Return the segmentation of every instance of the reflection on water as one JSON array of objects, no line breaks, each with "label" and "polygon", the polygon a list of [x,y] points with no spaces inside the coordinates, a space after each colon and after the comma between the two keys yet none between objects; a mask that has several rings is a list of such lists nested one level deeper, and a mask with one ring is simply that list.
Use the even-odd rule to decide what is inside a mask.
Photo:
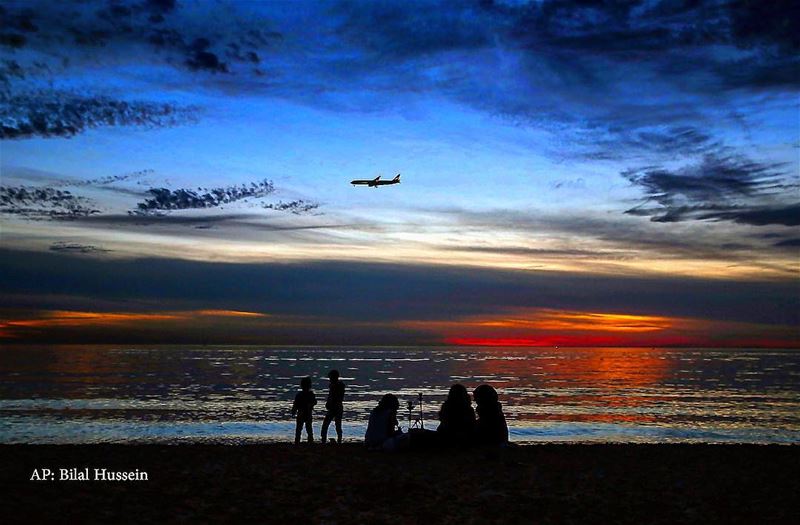
[{"label": "reflection on water", "polygon": [[345,436],[358,440],[363,434],[369,411],[385,392],[394,392],[405,401],[423,392],[425,418],[431,428],[450,383],[461,382],[471,389],[481,383],[490,383],[499,391],[514,441],[685,441],[800,442],[800,351],[765,349],[702,349],[584,348],[580,349],[415,347],[61,347],[3,349],[0,353],[0,442],[80,442],[176,440],[289,440],[292,434],[289,408],[300,378],[311,374],[318,397],[325,395],[327,370],[338,367],[347,386]]}]

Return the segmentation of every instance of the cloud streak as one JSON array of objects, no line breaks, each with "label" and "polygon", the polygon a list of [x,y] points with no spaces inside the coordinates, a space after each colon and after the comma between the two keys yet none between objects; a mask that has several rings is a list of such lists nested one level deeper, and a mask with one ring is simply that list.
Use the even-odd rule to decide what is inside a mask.
[{"label": "cloud streak", "polygon": [[153,188],[146,191],[152,196],[137,204],[136,209],[128,213],[135,215],[148,215],[180,210],[213,208],[250,198],[261,198],[271,194],[275,191],[273,183],[269,179],[244,185],[210,188],[200,188],[196,191],[187,189],[181,189],[173,190],[165,188]]},{"label": "cloud streak", "polygon": [[[800,322],[800,284],[797,280],[752,282],[720,279],[660,278],[467,268],[422,265],[372,264],[353,262],[316,262],[289,264],[249,263],[210,263],[164,259],[110,259],[78,257],[54,252],[22,252],[6,250],[0,253],[0,289],[10,294],[93,297],[108,300],[152,301],[166,305],[174,301],[200,309],[215,308],[293,315],[338,316],[353,320],[430,319],[493,313],[499,308],[526,307],[688,317],[701,317],[783,324]],[[46,303],[43,307],[60,310],[57,303]]]},{"label": "cloud streak", "polygon": [[12,187],[2,186],[0,190],[0,213],[19,216],[30,219],[74,219],[80,217],[86,217],[100,213],[87,198],[75,195],[69,191],[46,187],[42,188],[25,186]]},{"label": "cloud streak", "polygon": [[152,128],[173,126],[194,120],[197,108],[180,106],[174,104],[139,101],[124,101],[101,96],[85,96],[64,92],[51,91],[19,94],[0,101],[0,139],[4,140],[37,137],[63,137],[68,138],[92,128],[115,126],[135,126],[145,128]]},{"label": "cloud streak", "polygon": [[93,254],[110,252],[111,250],[106,249],[93,245],[77,243],[72,243],[63,241],[59,241],[50,245],[49,250],[51,251],[64,253],[85,254]]},{"label": "cloud streak", "polygon": [[[403,322],[424,323],[410,329],[422,329],[427,321],[434,324],[470,320],[512,323],[504,328],[529,328],[530,320],[519,312],[539,312],[537,322],[585,323],[612,321],[615,327],[642,328],[641,321],[665,318],[689,318],[729,322],[759,323],[776,327],[797,325],[800,310],[798,282],[747,282],[731,280],[684,278],[649,279],[618,276],[591,276],[560,272],[529,272],[432,266],[347,263],[263,264],[209,263],[159,259],[107,259],[82,257],[74,254],[0,251],[0,289],[7,298],[5,309],[28,309],[33,299],[39,310],[97,312],[102,304],[112,313],[126,310],[119,305],[137,305],[153,314],[183,311],[209,311],[266,312],[278,319],[302,317],[312,324],[301,323],[294,332],[285,326],[281,334],[301,334],[318,319],[345,340],[363,340],[367,332],[374,341],[394,337],[391,327],[402,327]],[[587,318],[580,312],[592,312]]]},{"label": "cloud streak", "polygon": [[263,205],[263,209],[270,209],[280,211],[289,212],[296,215],[306,214],[312,212],[320,207],[319,203],[299,199],[297,200],[286,202],[280,201],[277,203],[272,203]]},{"label": "cloud streak", "polygon": [[688,220],[726,220],[758,226],[772,224],[796,225],[798,207],[794,205],[781,205],[787,191],[799,189],[797,178],[784,171],[785,165],[778,163],[761,163],[737,156],[720,157],[707,154],[700,163],[673,170],[657,167],[625,170],[622,175],[645,192],[645,203],[625,212],[630,215],[649,216],[653,222],[676,222]]}]

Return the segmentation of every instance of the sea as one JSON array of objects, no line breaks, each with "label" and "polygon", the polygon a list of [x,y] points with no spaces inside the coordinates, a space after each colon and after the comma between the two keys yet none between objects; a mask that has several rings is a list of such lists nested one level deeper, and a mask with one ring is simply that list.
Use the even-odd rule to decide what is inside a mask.
[{"label": "sea", "polygon": [[57,444],[98,443],[238,443],[294,441],[294,422],[289,411],[301,378],[311,376],[318,400],[313,429],[319,438],[330,369],[337,369],[346,385],[343,432],[345,441],[362,441],[370,411],[384,393],[394,393],[402,401],[399,418],[403,427],[436,429],[438,412],[451,384],[461,383],[471,390],[481,384],[491,384],[498,392],[509,427],[511,440],[520,443],[800,443],[800,349],[600,348],[418,347],[158,346],[5,346],[0,349],[0,443]]}]

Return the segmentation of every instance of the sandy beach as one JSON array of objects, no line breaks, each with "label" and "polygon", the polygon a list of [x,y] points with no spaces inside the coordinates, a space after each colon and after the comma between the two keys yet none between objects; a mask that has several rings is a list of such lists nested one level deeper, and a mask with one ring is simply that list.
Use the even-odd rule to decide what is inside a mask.
[{"label": "sandy beach", "polygon": [[[309,445],[272,444],[266,445],[0,445],[1,483],[6,502],[3,519],[7,523],[233,522],[346,524],[355,523],[429,524],[510,523],[794,523],[799,509],[796,497],[800,490],[800,449],[796,446],[715,445],[542,445],[518,447],[488,454],[480,451],[433,451],[392,454],[369,452],[360,445]],[[58,481],[60,468],[94,471],[95,467],[117,472],[147,472],[148,481]],[[54,481],[29,481],[34,470],[49,467],[56,472]]]}]

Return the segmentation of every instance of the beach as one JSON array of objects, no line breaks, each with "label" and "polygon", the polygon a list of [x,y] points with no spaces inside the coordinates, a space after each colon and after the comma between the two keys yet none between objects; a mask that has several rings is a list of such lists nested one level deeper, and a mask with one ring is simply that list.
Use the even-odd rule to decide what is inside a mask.
[{"label": "beach", "polygon": [[[360,444],[295,445],[281,443],[230,445],[0,445],[0,489],[6,498],[4,523],[54,523],[195,522],[458,524],[483,523],[796,523],[800,488],[800,447],[793,445],[607,444],[586,445],[552,444],[521,446],[500,450],[430,450],[390,454],[368,451]],[[123,473],[138,473],[127,481],[94,479],[94,469]],[[53,480],[31,481],[33,471],[48,467],[55,472]],[[71,475],[88,471],[90,480],[59,481],[62,467]]]}]

